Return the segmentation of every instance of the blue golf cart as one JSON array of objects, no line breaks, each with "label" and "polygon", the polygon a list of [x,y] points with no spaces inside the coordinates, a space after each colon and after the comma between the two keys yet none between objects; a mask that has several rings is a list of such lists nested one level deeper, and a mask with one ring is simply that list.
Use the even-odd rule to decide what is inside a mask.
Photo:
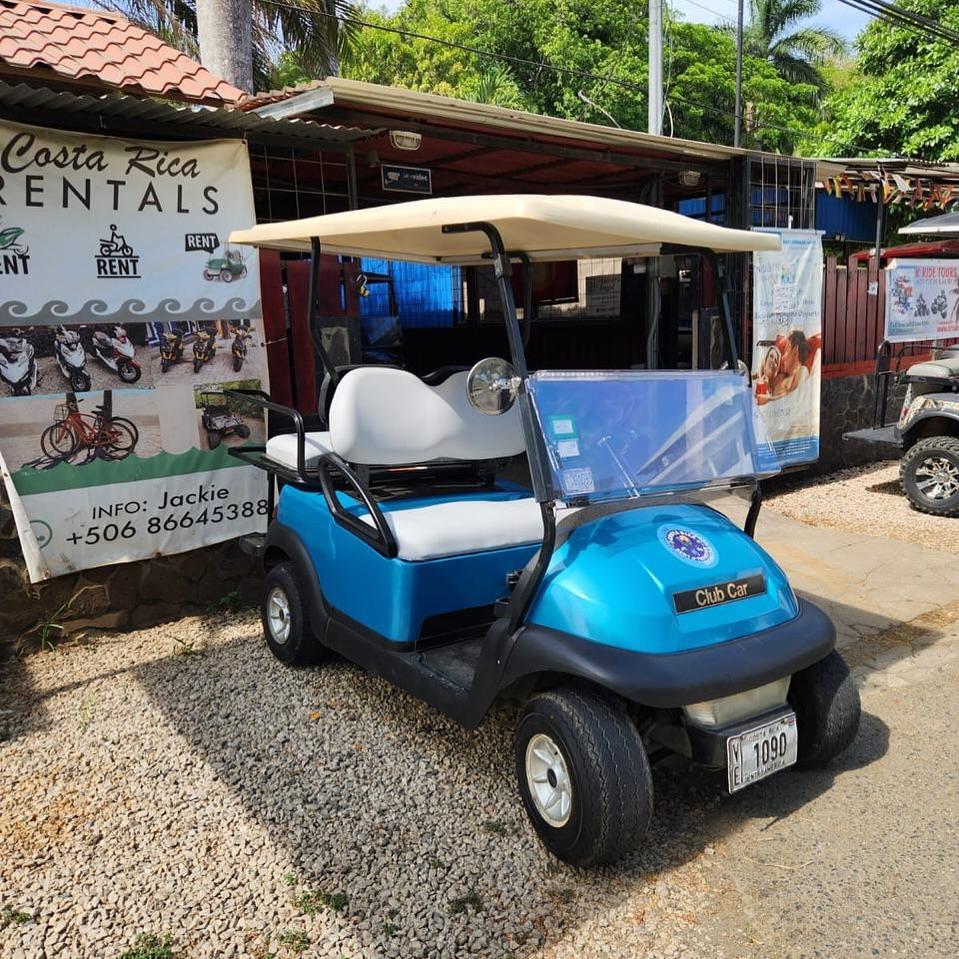
[{"label": "blue golf cart", "polygon": [[[729,791],[737,791],[787,767],[825,764],[850,744],[859,726],[859,699],[826,614],[794,594],[783,572],[752,538],[761,502],[760,480],[779,469],[755,413],[747,376],[738,358],[726,293],[721,294],[723,355],[715,370],[529,371],[510,278],[513,262],[700,251],[722,275],[717,254],[776,248],[773,235],[732,230],[623,201],[577,196],[488,196],[427,200],[254,227],[231,235],[230,243],[312,253],[314,295],[320,253],[493,266],[505,320],[511,359],[493,358],[423,377],[387,365],[334,369],[314,339],[333,391],[323,429],[308,429],[301,414],[259,395],[264,408],[293,425],[261,446],[229,451],[268,471],[279,493],[261,552],[266,573],[261,612],[267,644],[278,659],[295,666],[319,663],[336,653],[412,693],[471,729],[503,698],[520,703],[514,753],[519,791],[531,823],[547,848],[568,864],[593,865],[616,860],[641,844],[654,808],[649,756],[678,752],[695,763],[726,772]],[[707,502],[737,491],[751,502],[743,530]],[[515,463],[527,465],[529,483],[517,481]]]}]

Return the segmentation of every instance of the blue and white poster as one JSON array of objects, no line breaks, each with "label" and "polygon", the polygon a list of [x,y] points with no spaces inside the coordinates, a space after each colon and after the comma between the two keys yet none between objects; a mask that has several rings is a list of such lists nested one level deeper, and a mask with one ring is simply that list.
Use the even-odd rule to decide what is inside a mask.
[{"label": "blue and white poster", "polygon": [[821,236],[817,231],[767,230],[778,234],[783,242],[781,251],[754,253],[752,373],[755,399],[781,466],[798,465],[815,461],[819,455],[819,437],[822,325],[822,257]]},{"label": "blue and white poster", "polygon": [[949,339],[959,337],[959,261],[946,259],[897,259],[890,262],[885,273],[886,288],[885,311],[885,339],[890,342],[904,342]]}]

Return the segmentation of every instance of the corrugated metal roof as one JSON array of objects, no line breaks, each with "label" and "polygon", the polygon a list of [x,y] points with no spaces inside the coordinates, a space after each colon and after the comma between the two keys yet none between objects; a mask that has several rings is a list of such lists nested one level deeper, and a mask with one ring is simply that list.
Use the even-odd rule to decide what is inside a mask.
[{"label": "corrugated metal roof", "polygon": [[88,80],[117,88],[213,105],[235,104],[244,93],[160,39],[116,13],[24,0],[0,0],[0,62],[17,70],[48,70],[67,78]]},{"label": "corrugated metal roof", "polygon": [[298,97],[304,101],[304,113],[315,108],[309,95],[323,87],[331,92],[334,106],[357,106],[369,111],[394,114],[397,118],[396,125],[401,128],[403,117],[417,118],[429,123],[444,121],[449,125],[494,127],[514,135],[545,137],[579,142],[588,147],[665,153],[703,160],[726,160],[755,152],[729,146],[654,135],[636,131],[565,119],[420,92],[334,77],[323,80],[247,96],[239,104],[240,109],[268,115],[282,103],[284,115],[290,115]]},{"label": "corrugated metal roof", "polygon": [[233,109],[178,106],[148,98],[112,95],[96,96],[55,91],[21,84],[13,85],[0,81],[0,114],[17,114],[14,118],[24,122],[45,123],[51,126],[63,125],[72,118],[95,117],[102,121],[116,120],[118,127],[128,124],[151,127],[158,136],[175,138],[178,134],[188,138],[206,135],[235,136],[261,136],[314,141],[349,143],[372,135],[373,131],[350,127],[327,125],[305,120],[277,120]]}]

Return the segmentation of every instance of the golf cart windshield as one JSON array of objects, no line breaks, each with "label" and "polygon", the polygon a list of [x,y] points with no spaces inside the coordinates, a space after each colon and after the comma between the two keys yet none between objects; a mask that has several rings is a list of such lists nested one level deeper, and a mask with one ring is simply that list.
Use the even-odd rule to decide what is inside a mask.
[{"label": "golf cart windshield", "polygon": [[778,462],[753,407],[749,385],[741,374],[727,371],[678,373],[643,371],[556,372],[544,370],[531,375],[526,384],[545,445],[554,498],[570,503],[589,503],[744,484],[779,471]]}]

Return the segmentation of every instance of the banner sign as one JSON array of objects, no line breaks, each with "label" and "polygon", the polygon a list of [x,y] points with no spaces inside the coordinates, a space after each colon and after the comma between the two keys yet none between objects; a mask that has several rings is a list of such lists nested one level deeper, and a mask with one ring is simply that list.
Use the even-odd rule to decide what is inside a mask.
[{"label": "banner sign", "polygon": [[248,400],[224,396],[223,388],[266,389],[266,356],[260,316],[258,260],[252,250],[228,247],[229,231],[255,222],[248,152],[243,141],[144,142],[55,131],[0,121],[0,465],[31,579],[37,581],[80,569],[183,551],[265,529],[267,507],[265,474],[228,455],[230,446],[265,441],[262,411]]},{"label": "banner sign", "polygon": [[0,121],[0,327],[33,323],[138,322],[186,319],[225,319],[259,313],[259,283],[252,249],[231,249],[225,239],[232,228],[252,224],[252,190],[247,149],[244,141],[213,141],[181,143],[140,142],[37,128]]},{"label": "banner sign", "polygon": [[885,339],[890,342],[933,340],[959,337],[959,259],[893,259],[886,268]]},{"label": "banner sign", "polygon": [[822,282],[823,259],[820,234],[815,231],[765,230],[779,234],[782,242],[781,252],[754,252],[752,373],[755,397],[781,466],[797,465],[814,461],[819,457],[819,417],[820,409]]}]

